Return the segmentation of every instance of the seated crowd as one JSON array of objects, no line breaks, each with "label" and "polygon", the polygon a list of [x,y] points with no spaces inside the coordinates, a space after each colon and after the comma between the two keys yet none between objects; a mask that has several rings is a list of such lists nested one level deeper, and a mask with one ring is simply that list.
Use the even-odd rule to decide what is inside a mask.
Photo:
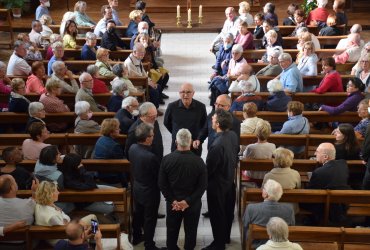
[{"label": "seated crowd", "polygon": [[[167,249],[176,249],[182,218],[185,224],[185,249],[195,249],[201,206],[201,198],[206,189],[209,214],[214,241],[203,250],[222,250],[229,243],[236,199],[235,170],[239,159],[272,160],[272,171],[244,171],[238,178],[262,189],[263,202],[248,205],[243,213],[243,233],[247,236],[249,224],[266,225],[270,241],[253,242],[258,249],[302,249],[299,245],[288,240],[288,225],[302,224],[312,226],[320,225],[324,218],[321,204],[300,204],[278,202],[286,189],[318,189],[329,190],[370,189],[370,138],[369,121],[370,113],[368,96],[370,79],[370,42],[365,43],[361,38],[362,25],[355,24],[335,48],[341,50],[331,56],[319,56],[320,44],[317,36],[309,31],[311,26],[319,27],[319,36],[342,36],[339,26],[348,24],[343,0],[334,0],[332,15],[326,8],[327,0],[317,0],[318,7],[306,16],[296,3],[289,5],[283,25],[296,26],[290,37],[297,37],[297,56],[285,52],[284,39],[278,27],[279,20],[273,3],[265,3],[262,14],[250,15],[250,4],[246,1],[239,4],[239,17],[232,6],[225,10],[226,19],[221,31],[211,43],[210,50],[217,57],[209,82],[211,113],[207,115],[206,105],[193,98],[195,91],[193,84],[184,83],[179,90],[179,99],[169,104],[164,114],[159,108],[168,97],[164,92],[168,87],[169,71],[163,67],[164,61],[159,55],[161,43],[152,38],[154,25],[146,12],[146,2],[137,0],[135,11],[130,11],[128,27],[124,32],[116,26],[124,26],[119,17],[117,0],[108,0],[108,4],[101,7],[101,19],[97,22],[88,16],[86,1],[77,1],[72,12],[64,13],[60,33],[55,35],[49,27],[53,22],[48,9],[49,0],[40,0],[30,34],[19,34],[8,63],[0,62],[0,93],[9,97],[9,101],[0,103],[1,112],[29,113],[27,123],[11,126],[0,124],[0,132],[28,133],[30,137],[23,141],[21,150],[13,146],[3,148],[0,172],[0,237],[28,225],[54,226],[64,224],[68,240],[47,240],[54,249],[70,249],[70,245],[88,250],[87,242],[95,243],[95,249],[103,249],[100,230],[92,226],[94,222],[109,223],[121,223],[116,213],[116,204],[109,202],[58,202],[59,191],[68,190],[79,191],[122,187],[129,188],[133,196],[132,244],[136,245],[144,241],[145,250],[158,250],[154,237],[161,191],[166,200]],[[292,168],[294,159],[302,158],[309,145],[279,145],[269,142],[271,134],[288,135],[305,135],[324,127],[335,137],[334,143],[325,142],[317,146],[314,159],[320,166],[308,175],[308,180]],[[130,174],[125,172],[89,171],[83,165],[83,159],[128,159],[130,163]],[[333,122],[329,124],[314,123],[305,117],[305,111],[321,111],[333,115],[357,111],[361,121],[357,124]],[[52,145],[50,133],[58,134],[69,133],[100,136],[93,145]],[[346,96],[340,104],[323,98],[322,103],[304,103],[295,99],[296,93],[319,94],[343,92]],[[345,226],[352,225],[346,213],[348,207],[336,203],[330,211],[329,218],[331,225]],[[87,61],[90,65],[81,73],[67,67],[69,59],[64,54],[71,49],[81,52],[75,59]],[[164,115],[163,125],[172,135],[171,153],[163,156],[163,141],[157,117]],[[76,116],[74,122],[50,122],[45,119],[51,113],[67,114],[73,111]],[[260,111],[287,113],[286,121],[267,121],[258,117]],[[362,160],[367,167],[361,175],[350,173],[346,160]],[[336,69],[338,65],[352,63],[353,67],[349,81],[345,83]],[[86,33],[86,43],[82,46],[78,44],[78,27],[88,26],[94,31]],[[129,56],[122,62],[114,62],[109,58],[114,52],[130,50]],[[243,50],[265,49],[260,59],[244,57]],[[256,135],[256,144],[240,145],[241,135]],[[323,66],[319,84],[306,84],[307,77],[319,77],[318,62]],[[135,77],[147,78],[147,89],[142,89],[133,83]],[[16,197],[18,190],[32,190],[32,198],[22,199]],[[202,144],[208,136],[208,150],[205,163],[201,158]],[[20,166],[23,160],[35,161],[34,170],[26,169]],[[74,210],[85,210],[92,213],[82,218],[74,218]],[[24,242],[9,242],[0,244],[5,249],[24,244]],[[103,113],[108,117],[99,124],[93,115]],[[299,211],[304,209],[311,213],[299,222]],[[98,94],[109,95],[107,102],[98,103]],[[74,103],[64,102],[63,96],[73,95]],[[150,100],[140,104],[136,96],[145,96]],[[366,217],[362,226],[370,227],[370,217]],[[243,113],[243,122],[235,116],[238,111]],[[38,95],[38,101],[30,102],[31,95]],[[261,65],[259,72],[254,72],[253,65]],[[263,77],[271,77],[266,85],[263,81]],[[247,29],[255,24],[253,33]],[[43,59],[49,60],[46,69]]]}]

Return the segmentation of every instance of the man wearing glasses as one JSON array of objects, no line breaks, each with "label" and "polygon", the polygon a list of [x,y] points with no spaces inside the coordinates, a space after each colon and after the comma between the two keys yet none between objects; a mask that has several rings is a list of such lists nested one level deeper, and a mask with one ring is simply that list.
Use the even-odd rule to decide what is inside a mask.
[{"label": "man wearing glasses", "polygon": [[302,76],[295,63],[292,62],[292,58],[289,53],[283,53],[278,57],[279,63],[283,71],[280,75],[280,79],[283,84],[284,91],[290,93],[298,92],[302,92],[303,90],[303,81]]},{"label": "man wearing glasses", "polygon": [[[192,136],[192,140],[196,140],[201,130],[206,123],[206,109],[204,104],[194,99],[193,98],[194,94],[194,90],[192,84],[186,83],[181,86],[179,93],[180,95],[180,99],[176,101],[169,104],[164,117],[164,124],[168,130],[172,135],[172,139],[171,152],[176,151],[176,146],[175,141],[177,132],[182,128],[187,128],[191,132]],[[200,156],[202,151],[201,147],[196,149],[192,147],[192,151],[196,154]]]}]

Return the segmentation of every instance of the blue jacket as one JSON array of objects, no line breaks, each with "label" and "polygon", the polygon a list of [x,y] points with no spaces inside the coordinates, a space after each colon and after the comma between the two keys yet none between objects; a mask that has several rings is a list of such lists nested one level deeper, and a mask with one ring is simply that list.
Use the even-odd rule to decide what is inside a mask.
[{"label": "blue jacket", "polygon": [[134,34],[138,33],[138,24],[131,20],[126,31],[126,37],[130,37],[131,38]]},{"label": "blue jacket", "polygon": [[122,104],[123,97],[118,95],[112,95],[108,102],[107,107],[107,108],[109,112],[116,112],[121,108]]},{"label": "blue jacket", "polygon": [[124,152],[122,146],[111,137],[107,136],[101,136],[97,141],[95,145],[95,148],[94,159],[121,159],[125,158],[124,156]]},{"label": "blue jacket", "polygon": [[[229,49],[225,50],[223,44],[221,47],[220,45],[219,53],[216,59],[215,68],[218,74],[219,75],[223,76],[224,75],[228,72],[229,64],[229,62],[231,58],[232,52],[231,54],[232,49],[232,45]],[[227,62],[223,69],[222,67],[221,69],[221,64],[225,59]]]},{"label": "blue jacket", "polygon": [[[95,62],[96,58],[96,53],[93,52],[90,47],[85,44],[84,44],[81,50],[81,60],[94,60]],[[95,50],[99,49],[96,46],[95,45]]]},{"label": "blue jacket", "polygon": [[282,71],[280,79],[283,84],[283,89],[287,89],[291,92],[302,92],[303,90],[303,81],[302,76],[295,63],[292,63],[291,65]]},{"label": "blue jacket", "polygon": [[270,111],[281,112],[285,112],[287,109],[287,105],[292,99],[291,97],[286,95],[284,91],[278,91],[280,92],[276,92],[270,96],[269,96],[265,106],[265,110]]}]

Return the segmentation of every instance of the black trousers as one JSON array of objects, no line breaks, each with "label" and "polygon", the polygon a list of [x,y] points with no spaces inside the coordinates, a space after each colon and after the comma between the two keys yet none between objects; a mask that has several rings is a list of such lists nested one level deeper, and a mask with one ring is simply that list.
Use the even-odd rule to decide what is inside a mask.
[{"label": "black trousers", "polygon": [[225,245],[230,239],[231,228],[234,215],[235,199],[235,186],[234,184],[229,187],[225,187],[212,185],[213,186],[207,189],[207,198],[209,214],[212,231],[214,240],[211,245],[213,249],[217,250],[221,250],[225,249]]},{"label": "black trousers", "polygon": [[155,246],[155,242],[153,241],[157,220],[159,204],[160,204],[160,193],[158,193],[157,197],[154,197],[150,200],[146,200],[145,202],[141,202],[134,198],[134,207],[132,227],[133,227],[133,237],[138,238],[141,236],[143,227],[144,231],[144,244],[145,248],[151,248]]},{"label": "black trousers", "polygon": [[171,203],[166,203],[167,209],[167,217],[166,221],[167,233],[167,246],[168,250],[179,250],[177,244],[179,232],[181,225],[182,220],[184,220],[185,241],[184,248],[186,250],[192,250],[195,248],[196,244],[197,231],[200,214],[201,208],[201,200],[196,202],[196,203],[189,207],[184,211],[173,211]]}]

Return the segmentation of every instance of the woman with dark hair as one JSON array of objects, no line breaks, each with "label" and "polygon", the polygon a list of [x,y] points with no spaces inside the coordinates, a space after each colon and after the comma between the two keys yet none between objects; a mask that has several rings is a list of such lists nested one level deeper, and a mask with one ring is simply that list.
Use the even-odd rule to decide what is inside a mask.
[{"label": "woman with dark hair", "polygon": [[63,37],[63,46],[65,49],[68,48],[77,49],[75,48],[80,48],[80,46],[78,46],[76,42],[77,32],[78,34],[76,22],[72,20],[68,20],[66,23],[64,32]]},{"label": "woman with dark hair", "polygon": [[57,162],[61,161],[60,155],[61,155],[59,151],[58,150],[57,146],[53,145],[51,145],[43,148],[40,153],[39,159],[36,163],[35,168],[35,172],[34,172],[37,178],[41,181],[46,180],[51,181],[55,181],[57,182],[60,189],[64,189],[64,183],[63,176],[62,172],[59,171],[57,167]]},{"label": "woman with dark hair", "polygon": [[[61,167],[61,171],[64,177],[64,184],[65,188],[68,188],[78,190],[89,190],[99,188],[95,181],[92,173],[90,173],[86,170],[81,162],[82,160],[81,156],[76,154],[71,153],[66,155],[63,160]],[[91,212],[95,212],[99,213],[108,214],[113,212],[114,208],[113,204],[108,204],[104,202],[95,202],[91,203],[75,203],[75,206],[81,209],[87,210]]]},{"label": "woman with dark hair", "polygon": [[45,144],[44,141],[49,138],[50,133],[49,132],[46,127],[42,122],[35,122],[30,125],[28,131],[31,137],[31,139],[25,139],[22,144],[23,159],[28,160],[38,160],[42,149],[48,146],[50,146],[50,144]]},{"label": "woman with dark hair", "polygon": [[297,32],[299,28],[304,27],[306,27],[305,18],[305,12],[301,9],[297,9],[296,11],[295,9],[294,16],[295,23],[294,25],[296,26],[294,30],[290,35],[291,36],[297,36]]},{"label": "woman with dark hair", "polygon": [[342,113],[346,111],[356,111],[359,103],[364,97],[363,97],[362,93],[365,87],[365,86],[359,78],[353,77],[355,78],[350,78],[350,79],[347,85],[347,89],[346,91],[348,96],[344,102],[337,106],[333,106],[323,105],[320,107],[319,111],[325,111],[329,113],[331,115],[336,115]]},{"label": "woman with dark hair", "polygon": [[283,21],[283,25],[286,26],[292,26],[296,25],[296,20],[295,22],[294,14],[297,9],[299,9],[299,5],[295,4],[296,3],[292,3],[288,6],[287,11],[288,17],[284,18]]},{"label": "woman with dark hair", "polygon": [[262,26],[264,18],[264,15],[261,13],[257,13],[254,17],[255,28],[253,32],[253,35],[255,39],[261,39],[264,35],[264,31]]},{"label": "woman with dark hair", "polygon": [[322,68],[325,75],[324,77],[317,88],[311,91],[312,92],[320,94],[328,92],[343,92],[343,88],[342,81],[340,74],[336,71],[336,64],[334,58],[330,57],[322,59]]},{"label": "woman with dark hair", "polygon": [[353,126],[350,124],[340,124],[337,129],[334,130],[332,134],[334,134],[336,140],[335,144],[336,154],[336,160],[342,159],[347,160],[355,160],[360,159],[360,146],[356,136],[355,137],[355,132]]},{"label": "woman with dark hair", "polygon": [[149,27],[149,28],[148,32],[151,37],[152,33],[152,29],[153,29],[155,25],[156,24],[152,22],[146,12],[146,2],[142,1],[143,0],[138,0],[135,5],[135,9],[138,10],[142,11],[142,17],[141,19],[147,23],[148,23]]}]

